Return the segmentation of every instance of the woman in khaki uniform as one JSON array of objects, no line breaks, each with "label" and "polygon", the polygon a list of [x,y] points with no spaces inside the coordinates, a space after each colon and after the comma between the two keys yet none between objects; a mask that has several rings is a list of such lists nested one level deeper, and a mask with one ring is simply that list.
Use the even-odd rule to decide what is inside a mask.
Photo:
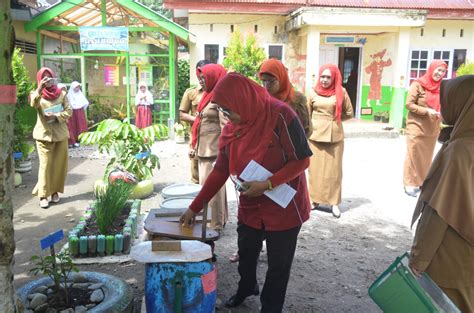
[{"label": "woman in khaki uniform", "polygon": [[296,112],[305,131],[306,137],[309,137],[312,131],[312,128],[308,110],[306,96],[302,93],[294,90],[294,88],[289,80],[288,73],[283,63],[276,59],[269,59],[264,62],[260,68],[259,75],[262,84],[272,96],[286,103]]},{"label": "woman in khaki uniform", "polygon": [[438,153],[422,186],[421,193],[413,216],[412,225],[421,214],[416,231],[411,253],[409,265],[417,276],[424,271],[435,281],[462,312],[474,312],[474,130],[474,92],[472,88],[474,84],[474,75],[468,75],[443,82],[441,86],[441,113],[445,123],[454,126],[441,130],[440,141],[446,140]]},{"label": "woman in khaki uniform", "polygon": [[60,201],[58,193],[63,193],[68,165],[68,142],[69,134],[67,126],[67,120],[72,116],[72,110],[67,99],[66,92],[61,89],[54,83],[54,72],[48,68],[41,68],[36,75],[38,88],[30,93],[31,106],[37,109],[37,121],[33,133],[33,137],[36,141],[39,160],[38,182],[34,188],[32,193],[40,198],[40,207],[45,209],[49,207],[48,197],[51,196],[51,200],[54,204]]},{"label": "woman in khaki uniform", "polygon": [[329,204],[332,206],[332,213],[335,217],[339,218],[341,214],[338,206],[341,201],[342,167],[342,163],[344,146],[344,134],[342,122],[353,117],[353,111],[350,99],[346,91],[342,86],[342,80],[340,72],[336,65],[328,64],[320,67],[318,81],[311,93],[308,103],[312,124],[313,131],[309,139],[310,146],[313,153],[309,168],[309,188],[310,198],[313,204],[315,210],[320,203]]},{"label": "woman in khaki uniform", "polygon": [[411,84],[407,98],[406,106],[409,111],[407,118],[406,125],[407,152],[404,164],[404,186],[406,194],[416,197],[430,167],[436,142],[440,129],[440,114],[439,89],[442,79],[445,75],[447,70],[447,65],[444,61],[438,60],[434,60],[429,67],[427,73]]},{"label": "woman in khaki uniform", "polygon": [[[218,142],[221,130],[227,122],[217,109],[217,105],[211,102],[213,94],[213,89],[219,80],[227,73],[223,66],[216,64],[209,64],[197,69],[197,74],[204,93],[197,109],[198,113],[192,127],[192,141],[190,154],[195,154],[198,158],[199,183],[203,186],[213,167],[213,164],[216,160],[219,151],[218,146]],[[228,216],[225,186],[210,200],[209,204],[212,213],[211,222],[211,228],[219,231],[224,227]]]},{"label": "woman in khaki uniform", "polygon": [[[184,93],[182,99],[180,103],[179,111],[179,115],[180,121],[183,121],[189,123],[189,125],[193,125],[196,117],[196,113],[198,105],[202,97],[204,90],[203,92],[202,86],[198,85],[193,87],[188,88]],[[196,184],[200,183],[199,182],[198,161],[196,154],[192,155],[189,155],[191,166],[191,181]],[[196,63],[196,69],[210,63],[210,61],[206,60],[202,60]],[[194,151],[192,148],[190,151]],[[191,140],[192,143],[192,137]]]}]

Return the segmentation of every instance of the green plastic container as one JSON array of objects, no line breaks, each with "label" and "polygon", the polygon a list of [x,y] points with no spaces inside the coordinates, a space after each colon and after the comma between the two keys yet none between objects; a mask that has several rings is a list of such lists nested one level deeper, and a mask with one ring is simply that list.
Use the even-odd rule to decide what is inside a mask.
[{"label": "green plastic container", "polygon": [[420,278],[416,277],[411,271],[408,266],[408,253],[399,257],[390,265],[386,271],[381,274],[369,288],[368,294],[378,306],[386,313],[414,312],[419,313],[442,313],[446,312],[455,313],[461,312],[435,283],[431,279],[425,272]]}]

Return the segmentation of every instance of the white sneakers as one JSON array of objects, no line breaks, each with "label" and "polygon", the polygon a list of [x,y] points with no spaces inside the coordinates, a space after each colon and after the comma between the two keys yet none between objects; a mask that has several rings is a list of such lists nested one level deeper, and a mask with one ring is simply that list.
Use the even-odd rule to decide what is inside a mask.
[{"label": "white sneakers", "polygon": [[338,205],[333,205],[332,208],[332,215],[337,218],[340,218],[341,214],[341,212]]}]

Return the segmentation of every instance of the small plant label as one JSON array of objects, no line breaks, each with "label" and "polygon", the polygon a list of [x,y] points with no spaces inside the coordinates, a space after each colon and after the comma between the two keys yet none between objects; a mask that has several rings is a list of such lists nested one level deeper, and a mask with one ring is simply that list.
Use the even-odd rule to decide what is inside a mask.
[{"label": "small plant label", "polygon": [[52,233],[45,237],[40,240],[41,249],[43,249],[43,250],[52,246],[56,243],[60,241],[64,238],[64,233],[62,229],[61,229],[57,231],[53,233]]}]

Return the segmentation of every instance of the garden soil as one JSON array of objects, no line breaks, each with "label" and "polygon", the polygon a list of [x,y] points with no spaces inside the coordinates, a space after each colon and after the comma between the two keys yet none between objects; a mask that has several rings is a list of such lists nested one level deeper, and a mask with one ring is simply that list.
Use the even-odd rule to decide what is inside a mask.
[{"label": "garden soil", "polygon": [[[342,215],[340,219],[334,218],[329,212],[313,211],[310,218],[301,229],[285,302],[284,312],[381,312],[367,294],[368,288],[378,275],[384,271],[395,258],[409,249],[412,239],[412,232],[408,225],[416,200],[403,194],[401,175],[405,145],[403,138],[393,139],[348,139],[345,146]],[[28,274],[31,264],[29,260],[32,255],[45,255],[49,251],[39,249],[39,239],[61,227],[67,232],[75,225],[93,197],[92,188],[95,180],[101,178],[108,159],[98,154],[92,146],[70,150],[69,170],[65,191],[59,203],[46,210],[40,208],[37,199],[30,195],[36,181],[38,164],[35,158],[33,171],[23,175],[23,184],[14,191],[16,252],[15,257],[15,288],[35,279]],[[249,297],[240,307],[230,310],[222,305],[236,290],[239,277],[236,263],[231,263],[228,259],[236,250],[236,208],[235,193],[228,183],[230,218],[216,246],[218,277],[218,293],[217,310],[223,312],[259,312],[259,297]],[[154,194],[142,202],[142,213],[159,206],[161,189],[172,183],[189,182],[189,162],[187,158],[187,144],[176,144],[170,140],[154,144],[154,151],[161,159],[161,169],[154,174]],[[96,271],[115,275],[124,279],[133,287],[135,312],[140,312],[144,285],[144,265],[131,260],[121,264],[95,264],[78,266],[82,271]],[[263,287],[267,265],[265,247],[258,263],[258,284]]]}]

